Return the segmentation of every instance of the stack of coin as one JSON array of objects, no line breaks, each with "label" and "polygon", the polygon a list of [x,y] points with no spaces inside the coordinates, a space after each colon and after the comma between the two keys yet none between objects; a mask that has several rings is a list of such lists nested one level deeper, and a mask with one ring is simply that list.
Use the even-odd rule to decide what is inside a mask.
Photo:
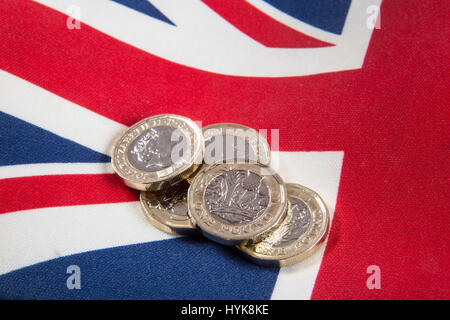
[{"label": "stack of coin", "polygon": [[201,129],[190,119],[178,115],[164,114],[144,119],[131,127],[116,141],[112,151],[112,167],[127,186],[141,191],[140,200],[146,216],[153,225],[162,231],[173,234],[187,234],[199,231],[206,237],[223,245],[234,246],[252,261],[262,265],[284,266],[299,262],[310,255],[325,240],[328,231],[329,215],[325,204],[317,193],[299,184],[284,183],[283,179],[270,167],[271,151],[266,139],[255,130],[241,125],[228,123],[210,125]]}]

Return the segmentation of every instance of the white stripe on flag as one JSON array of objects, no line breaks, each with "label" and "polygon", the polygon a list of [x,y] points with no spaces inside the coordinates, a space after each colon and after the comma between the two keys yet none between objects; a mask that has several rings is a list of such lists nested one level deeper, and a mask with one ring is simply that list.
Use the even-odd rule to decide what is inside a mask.
[{"label": "white stripe on flag", "polygon": [[0,215],[0,275],[13,270],[51,259],[92,250],[173,238],[173,236],[163,233],[151,225],[143,213],[139,202],[130,202],[126,203],[47,208],[16,212]]},{"label": "white stripe on flag", "polygon": [[[344,152],[281,152],[279,159],[279,167],[278,171],[286,183],[299,183],[315,191],[322,197],[328,208],[330,215],[330,221],[332,221],[336,203],[343,160]],[[315,281],[320,267],[326,243],[314,255],[298,264],[280,269],[279,275],[271,298],[276,300],[283,299],[310,299]]]},{"label": "white stripe on flag", "polygon": [[300,32],[311,36],[322,41],[335,44],[343,40],[343,38],[335,34],[315,27],[310,24],[305,23],[282,11],[273,6],[267,2],[262,0],[246,0],[246,1],[266,14],[276,20]]},{"label": "white stripe on flag", "polygon": [[[0,215],[0,252],[0,274],[33,264],[58,257],[92,250],[137,243],[167,239],[172,237],[157,230],[146,220],[138,202],[127,203],[79,206],[36,209]],[[274,163],[285,182],[298,183],[308,187],[319,193],[326,203],[332,217],[334,212],[344,152],[333,152],[284,152],[274,153]],[[320,265],[323,254],[323,249],[301,264],[281,269],[274,290],[272,299],[309,299]]]},{"label": "white stripe on flag", "polygon": [[0,70],[0,110],[6,113],[40,127],[58,135],[78,143],[101,153],[109,155],[112,144],[114,139],[127,129],[125,126],[60,97],[42,88],[4,71]]},{"label": "white stripe on flag", "polygon": [[252,0],[251,4],[268,13],[282,22],[307,32],[312,31],[311,36],[317,36],[336,44],[335,46],[318,48],[274,48],[265,46],[240,31],[201,1],[195,0],[151,0],[152,4],[177,26],[168,24],[131,9],[108,0],[34,0],[68,15],[68,9],[76,7],[80,14],[80,20],[92,27],[133,46],[170,61],[202,70],[228,75],[247,76],[280,77],[297,76],[356,69],[361,68],[372,32],[367,26],[367,20],[371,17],[367,12],[368,6],[381,4],[381,0],[366,0],[352,1],[342,35],[332,35],[294,19],[286,19],[286,15],[261,1]]},{"label": "white stripe on flag", "polygon": [[33,164],[29,164],[5,166],[0,166],[0,179],[34,176],[53,175],[76,174],[103,174],[114,173],[111,164],[109,163],[53,163]]}]

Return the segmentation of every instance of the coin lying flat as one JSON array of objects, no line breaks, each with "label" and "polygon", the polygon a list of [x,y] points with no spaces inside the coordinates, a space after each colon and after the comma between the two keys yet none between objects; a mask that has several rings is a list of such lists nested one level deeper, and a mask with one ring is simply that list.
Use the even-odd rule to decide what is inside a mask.
[{"label": "coin lying flat", "polygon": [[140,195],[140,202],[145,214],[152,224],[160,230],[167,233],[176,235],[179,234],[189,234],[197,230],[188,215],[187,198],[187,192],[190,184],[185,181],[182,181],[174,187],[157,193],[153,192],[148,192],[142,191]]},{"label": "coin lying flat", "polygon": [[261,164],[251,164],[238,161],[233,163],[216,164],[204,167],[193,180],[188,192],[188,212],[194,224],[201,229],[204,235],[214,241],[227,245],[234,245],[246,239],[254,239],[260,237],[274,228],[280,223],[287,208],[287,199],[285,186],[280,176],[269,167]]},{"label": "coin lying flat", "polygon": [[204,162],[209,165],[221,161],[228,159],[248,159],[252,162],[258,162],[265,165],[270,165],[271,158],[270,147],[266,139],[255,130],[251,128],[242,125],[230,123],[220,123],[206,126],[202,129],[205,141],[205,151]]},{"label": "coin lying flat", "polygon": [[312,254],[317,249],[319,244],[325,240],[328,231],[329,219],[328,211],[324,202],[317,193],[303,186],[296,184],[286,184],[289,206],[287,213],[281,224],[274,230],[259,241],[245,241],[236,246],[253,261],[259,264],[266,265],[284,266],[293,264],[299,262]]},{"label": "coin lying flat", "polygon": [[176,115],[165,114],[147,118],[130,127],[116,142],[112,151],[112,165],[114,170],[124,181],[126,185],[132,188],[145,191],[151,191],[160,190],[174,185],[190,176],[202,162],[204,150],[204,141],[201,129],[190,119]]}]

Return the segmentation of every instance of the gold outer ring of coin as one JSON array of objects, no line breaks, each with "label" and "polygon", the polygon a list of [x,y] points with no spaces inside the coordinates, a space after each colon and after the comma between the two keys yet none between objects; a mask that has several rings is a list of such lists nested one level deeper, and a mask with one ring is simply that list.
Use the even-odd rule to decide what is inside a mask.
[{"label": "gold outer ring of coin", "polygon": [[186,182],[180,182],[181,186],[176,186],[168,191],[170,192],[179,193],[173,197],[160,193],[153,193],[142,191],[140,194],[140,203],[146,216],[152,224],[154,226],[164,232],[174,235],[189,235],[197,232],[197,228],[192,223],[187,213],[187,200],[186,203],[186,216],[171,213],[169,209],[165,206],[163,201],[167,201],[170,207],[171,206],[175,205],[177,200],[176,197],[179,196],[183,197],[183,192],[187,198],[187,190],[190,185]]},{"label": "gold outer ring of coin", "polygon": [[326,206],[324,202],[318,194],[312,190],[298,184],[286,184],[288,196],[300,199],[306,204],[311,214],[311,222],[307,231],[303,234],[295,241],[283,247],[274,247],[273,244],[280,236],[282,229],[286,227],[289,222],[291,215],[287,214],[279,227],[269,234],[263,239],[259,241],[244,241],[236,247],[246,255],[251,261],[261,265],[272,266],[288,266],[299,262],[312,255],[326,239],[329,231],[329,214]]},{"label": "gold outer ring of coin", "polygon": [[[245,160],[235,160],[234,163],[219,163],[203,167],[193,180],[188,191],[188,212],[192,222],[195,225],[201,230],[204,236],[216,242],[226,245],[236,245],[244,240],[251,239],[257,240],[266,233],[277,227],[282,220],[287,209],[288,204],[287,197],[287,192],[282,178],[270,167],[259,163],[245,163]],[[262,214],[255,220],[245,224],[237,225],[228,224],[221,221],[216,218],[207,210],[204,197],[207,186],[217,176],[231,170],[239,170],[248,171],[260,176],[267,187],[269,192],[270,198],[269,204]]]},{"label": "gold outer ring of coin", "polygon": [[229,135],[243,138],[249,145],[254,153],[256,157],[255,161],[265,165],[269,166],[271,162],[271,150],[269,145],[266,139],[254,129],[243,125],[232,123],[218,123],[216,124],[209,125],[202,128],[203,134],[205,141],[212,137],[223,135],[221,136]]},{"label": "gold outer ring of coin", "polygon": [[[113,169],[123,180],[128,187],[143,191],[157,191],[174,185],[181,181],[190,177],[202,163],[204,150],[204,141],[201,129],[190,119],[182,116],[170,114],[163,114],[144,119],[127,129],[116,141],[111,152],[112,164]],[[144,131],[156,126],[169,126],[181,130],[188,139],[189,145],[192,146],[190,157],[176,163],[167,168],[158,171],[150,172],[143,171],[131,165],[127,157],[128,149],[133,141]]]}]

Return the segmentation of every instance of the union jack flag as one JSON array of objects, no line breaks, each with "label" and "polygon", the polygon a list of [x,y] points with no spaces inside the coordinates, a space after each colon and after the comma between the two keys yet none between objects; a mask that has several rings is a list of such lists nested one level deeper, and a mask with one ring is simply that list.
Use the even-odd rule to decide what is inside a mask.
[{"label": "union jack flag", "polygon": [[[0,0],[0,299],[448,299],[449,268],[448,145],[448,93],[449,73],[448,54],[448,5],[445,1],[385,0],[107,0]],[[125,187],[111,169],[110,152],[114,139],[129,126],[148,116],[164,113],[181,114],[206,125],[229,121],[258,129],[279,129],[278,171],[286,182],[300,183],[320,193],[331,213],[331,236],[319,252],[302,263],[281,269],[257,266],[241,258],[233,249],[193,237],[176,237],[159,232],[146,219],[140,207],[138,192]],[[67,281],[75,265],[80,271],[81,288],[69,288]]]}]

